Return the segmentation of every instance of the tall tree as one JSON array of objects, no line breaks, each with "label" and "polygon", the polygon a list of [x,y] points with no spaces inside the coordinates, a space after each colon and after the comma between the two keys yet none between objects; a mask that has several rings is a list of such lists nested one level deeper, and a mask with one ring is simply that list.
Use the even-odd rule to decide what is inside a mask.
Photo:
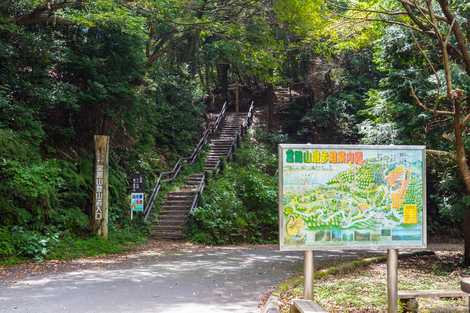
[{"label": "tall tree", "polygon": [[[408,29],[413,32],[414,45],[426,61],[425,65],[431,69],[435,77],[435,92],[427,93],[418,89],[410,83],[409,92],[416,105],[436,118],[448,118],[452,120],[448,130],[452,133],[453,151],[451,155],[455,161],[461,178],[468,195],[470,195],[470,170],[465,138],[470,124],[470,108],[469,87],[468,83],[470,79],[470,47],[468,41],[470,34],[468,24],[469,12],[465,5],[457,1],[450,2],[446,0],[390,0],[386,1],[364,1],[346,6],[339,5],[343,11],[339,16],[346,25],[350,25],[347,21],[352,21],[356,24],[352,29],[359,32],[366,32],[369,26],[378,24],[387,25],[395,25]],[[470,266],[470,205],[464,210],[465,264]]]}]

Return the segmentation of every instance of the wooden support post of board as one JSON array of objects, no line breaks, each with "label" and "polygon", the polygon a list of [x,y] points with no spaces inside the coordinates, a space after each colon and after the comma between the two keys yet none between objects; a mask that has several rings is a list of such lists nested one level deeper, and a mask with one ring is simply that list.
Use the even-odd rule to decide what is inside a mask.
[{"label": "wooden support post of board", "polygon": [[94,185],[93,201],[92,220],[92,226],[94,233],[103,238],[107,239],[108,235],[108,191],[109,149],[109,136],[104,136],[94,135],[95,149],[95,162]]},{"label": "wooden support post of board", "polygon": [[388,249],[387,266],[387,283],[388,305],[388,313],[398,313],[398,249]]},{"label": "wooden support post of board", "polygon": [[313,300],[313,290],[314,268],[314,261],[313,250],[307,250],[304,254],[304,299],[307,300]]}]

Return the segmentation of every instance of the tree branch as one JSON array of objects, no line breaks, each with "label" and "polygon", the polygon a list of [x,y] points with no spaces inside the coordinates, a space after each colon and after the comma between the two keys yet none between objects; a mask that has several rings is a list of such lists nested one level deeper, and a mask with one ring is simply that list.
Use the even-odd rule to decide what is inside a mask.
[{"label": "tree branch", "polygon": [[389,20],[385,19],[376,18],[362,17],[354,17],[342,15],[338,15],[341,17],[345,19],[353,20],[357,21],[358,20],[365,22],[380,22],[388,24],[401,26],[410,29],[414,30],[421,33],[429,34],[434,35],[434,32],[428,31],[423,30],[419,28],[402,22]]},{"label": "tree branch", "polygon": [[14,22],[18,25],[28,25],[44,23],[53,22],[63,24],[70,24],[72,23],[63,18],[57,17],[52,16],[53,13],[67,7],[73,6],[77,6],[81,5],[81,1],[77,0],[69,1],[66,0],[61,2],[51,2],[49,1],[42,5],[35,8],[31,13],[15,17]]},{"label": "tree branch", "polygon": [[439,157],[446,157],[451,159],[455,159],[455,155],[451,152],[445,151],[440,150],[426,149],[426,153],[432,156]]},{"label": "tree branch", "polygon": [[464,118],[462,122],[463,125],[466,126],[464,125],[470,122],[470,113],[468,114],[464,117]]},{"label": "tree branch", "polygon": [[432,109],[426,106],[419,98],[416,94],[415,90],[413,86],[411,86],[411,90],[410,93],[411,95],[415,100],[418,106],[419,106],[426,111],[434,114],[443,115],[454,115],[454,112],[442,110],[438,110]]},{"label": "tree branch", "polygon": [[466,39],[463,33],[459,24],[455,22],[456,18],[449,8],[448,0],[438,0],[438,1],[443,12],[446,17],[446,21],[450,26],[454,34],[460,51],[462,55],[462,58],[464,62],[467,73],[470,75],[470,53]]},{"label": "tree branch", "polygon": [[441,86],[441,82],[438,74],[437,71],[434,66],[430,59],[421,46],[418,41],[414,33],[415,32],[411,32],[412,37],[416,45],[421,53],[424,57],[426,61],[432,70],[435,76],[437,83],[437,92],[439,96]]}]

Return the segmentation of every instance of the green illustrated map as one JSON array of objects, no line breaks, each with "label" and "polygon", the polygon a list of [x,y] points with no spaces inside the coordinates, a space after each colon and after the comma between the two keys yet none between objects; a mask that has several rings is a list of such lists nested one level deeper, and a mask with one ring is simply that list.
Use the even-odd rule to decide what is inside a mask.
[{"label": "green illustrated map", "polygon": [[376,149],[355,150],[353,146],[349,149],[283,149],[281,221],[281,245],[285,250],[312,247],[420,247],[424,246],[423,229],[424,196],[423,183],[423,155],[421,149],[414,150],[408,149],[402,150],[398,147],[392,150]]}]

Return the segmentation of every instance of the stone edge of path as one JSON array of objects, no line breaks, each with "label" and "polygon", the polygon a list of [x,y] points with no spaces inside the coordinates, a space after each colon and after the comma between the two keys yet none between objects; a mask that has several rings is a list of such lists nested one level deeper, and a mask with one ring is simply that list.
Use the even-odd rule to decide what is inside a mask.
[{"label": "stone edge of path", "polygon": [[271,294],[266,303],[263,307],[261,311],[263,313],[278,313],[280,312],[279,305],[279,297],[275,296]]}]

